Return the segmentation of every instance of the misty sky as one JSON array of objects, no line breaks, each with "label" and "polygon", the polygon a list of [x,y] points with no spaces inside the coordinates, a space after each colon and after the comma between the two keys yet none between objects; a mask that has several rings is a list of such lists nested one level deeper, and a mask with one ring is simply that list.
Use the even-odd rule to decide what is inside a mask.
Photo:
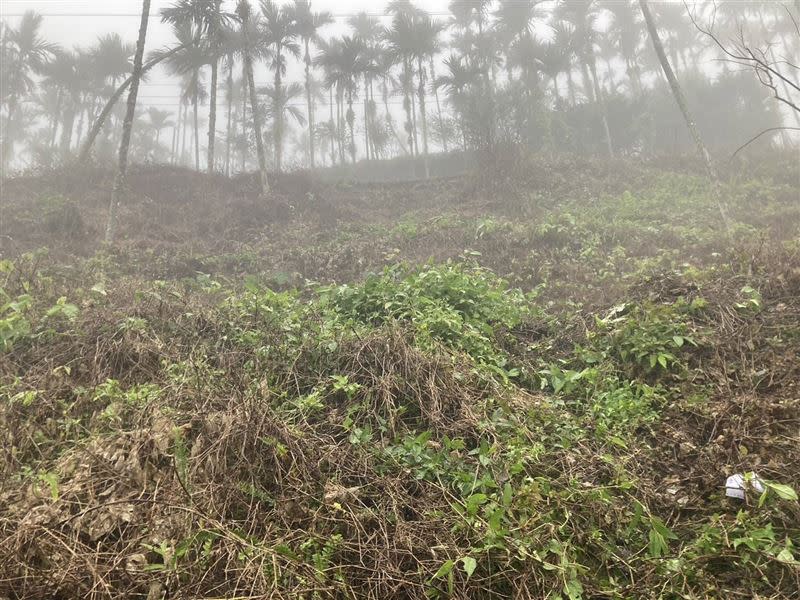
[{"label": "misty sky", "polygon": [[[138,31],[141,0],[0,0],[0,18],[14,26],[23,12],[33,10],[45,16],[43,31],[48,39],[65,47],[92,45],[100,35],[112,32],[119,33],[126,41],[135,42]],[[336,15],[337,24],[327,27],[322,35],[339,34],[346,31],[344,24],[348,16],[361,11],[377,15],[383,14],[388,1],[374,0],[312,0],[312,8],[317,11],[326,10]],[[162,71],[155,71],[140,90],[140,103],[146,106],[157,106],[162,109],[176,110],[178,86]],[[160,10],[173,4],[173,0],[151,0],[151,18],[148,31],[147,52],[172,42],[170,26],[160,23]],[[434,14],[440,13],[442,19],[446,16],[449,0],[424,0],[415,3]],[[300,65],[291,64],[288,81],[299,81],[303,77]],[[262,85],[268,83],[268,73],[262,64],[256,72],[256,83]],[[235,6],[235,0],[225,0],[223,6],[231,11]],[[252,6],[257,7],[259,0],[251,0]]]},{"label": "misty sky", "polygon": [[[45,30],[49,38],[66,46],[88,43],[104,32],[115,31],[129,39],[135,39],[138,27],[138,15],[141,9],[141,0],[0,0],[0,11],[3,19],[13,24],[16,20],[13,15],[20,14],[26,10],[34,10],[47,16]],[[372,14],[383,14],[387,2],[376,0],[313,0],[312,7],[316,10],[326,10],[344,18],[356,12],[366,11]],[[152,0],[151,9],[152,16],[150,33],[154,47],[167,42],[169,38],[169,28],[161,24],[158,16],[162,8],[172,5],[172,0]],[[433,13],[446,13],[449,0],[426,0],[416,4]],[[231,11],[235,5],[235,0],[227,0],[222,4]],[[258,0],[252,0],[251,4],[257,8]]]}]

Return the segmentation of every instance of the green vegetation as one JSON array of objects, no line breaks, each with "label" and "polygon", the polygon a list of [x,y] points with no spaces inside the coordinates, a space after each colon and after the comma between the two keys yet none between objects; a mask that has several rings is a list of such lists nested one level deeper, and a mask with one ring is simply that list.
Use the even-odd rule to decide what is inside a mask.
[{"label": "green vegetation", "polygon": [[[490,598],[495,597],[618,598],[794,597],[800,578],[800,532],[796,491],[800,477],[796,355],[800,351],[797,210],[778,183],[730,186],[734,244],[719,228],[707,186],[696,178],[664,174],[628,193],[556,203],[523,222],[502,215],[449,214],[438,219],[408,213],[399,226],[351,225],[332,234],[330,243],[359,249],[364,238],[399,248],[390,260],[379,246],[361,265],[364,277],[331,271],[325,282],[308,272],[273,285],[282,265],[261,261],[256,246],[203,263],[233,270],[154,280],[137,249],[66,263],[39,251],[3,261],[0,318],[0,481],[0,588],[20,597],[120,596],[240,597],[244,595],[316,598]],[[725,498],[725,477],[755,471],[765,490],[742,501]],[[310,257],[328,252],[311,231],[297,253]],[[780,214],[782,235],[762,242],[763,223]],[[766,199],[757,215],[747,209],[752,199]],[[413,260],[411,241],[427,251]]]}]

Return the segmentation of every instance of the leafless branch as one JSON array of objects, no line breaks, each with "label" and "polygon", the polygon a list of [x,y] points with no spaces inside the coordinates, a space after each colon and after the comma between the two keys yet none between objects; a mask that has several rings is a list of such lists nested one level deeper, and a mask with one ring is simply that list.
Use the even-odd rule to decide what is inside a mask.
[{"label": "leafless branch", "polygon": [[800,131],[800,128],[794,127],[772,127],[774,128],[769,128],[762,131],[753,137],[744,144],[735,150],[730,159],[732,161],[739,152],[752,143],[764,135],[771,132],[780,131]]},{"label": "leafless branch", "polygon": [[798,21],[792,13],[788,6],[784,6],[783,8],[787,13],[793,24],[798,37],[800,37],[800,25],[798,25]]},{"label": "leafless branch", "polygon": [[[699,23],[694,12],[690,10],[685,0],[684,5],[695,28],[712,40],[725,56],[722,60],[747,67],[753,69],[761,84],[770,89],[774,98],[800,114],[800,107],[796,101],[789,97],[790,88],[800,94],[800,84],[779,70],[779,66],[787,66],[799,71],[798,67],[787,60],[777,61],[769,58],[768,54],[771,50],[772,44],[768,43],[766,49],[753,47],[746,41],[743,26],[739,25],[737,38],[730,46],[723,43],[713,31],[713,26],[704,26]],[[784,84],[783,96],[778,89],[776,79]],[[790,14],[793,22],[800,36],[800,28],[794,16]],[[714,16],[716,13],[716,3],[714,3]]]}]

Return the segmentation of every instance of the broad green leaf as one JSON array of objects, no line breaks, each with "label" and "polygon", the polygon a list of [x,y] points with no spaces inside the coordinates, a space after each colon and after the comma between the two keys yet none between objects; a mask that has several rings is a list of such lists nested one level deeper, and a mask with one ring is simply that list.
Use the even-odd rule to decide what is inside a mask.
[{"label": "broad green leaf", "polygon": [[476,559],[472,557],[468,556],[461,559],[463,568],[466,574],[468,579],[469,579],[476,569],[477,563]]},{"label": "broad green leaf", "polygon": [[563,591],[570,600],[582,600],[583,596],[582,597],[583,589],[582,584],[576,579],[571,579],[565,583]]},{"label": "broad green leaf", "polygon": [[775,558],[780,562],[786,564],[795,565],[800,564],[795,558],[789,548],[784,548]]},{"label": "broad green leaf", "polygon": [[666,543],[663,537],[658,532],[653,529],[651,529],[649,533],[649,544],[648,549],[649,555],[653,558],[658,558],[662,556],[667,549]]},{"label": "broad green leaf", "polygon": [[657,517],[653,517],[651,520],[651,523],[654,529],[666,539],[678,539],[676,535]]},{"label": "broad green leaf", "polygon": [[781,499],[792,501],[798,501],[798,494],[791,486],[768,481],[763,481],[765,486],[776,493]]},{"label": "broad green leaf", "polygon": [[509,507],[513,499],[513,489],[508,481],[504,486],[503,491],[502,502],[504,507]]},{"label": "broad green leaf", "polygon": [[453,568],[456,563],[452,560],[448,560],[443,563],[434,575],[432,579],[437,579],[449,575]]},{"label": "broad green leaf", "polygon": [[613,435],[608,438],[609,442],[613,443],[613,444],[623,448],[626,449],[628,448],[627,443],[622,438]]}]

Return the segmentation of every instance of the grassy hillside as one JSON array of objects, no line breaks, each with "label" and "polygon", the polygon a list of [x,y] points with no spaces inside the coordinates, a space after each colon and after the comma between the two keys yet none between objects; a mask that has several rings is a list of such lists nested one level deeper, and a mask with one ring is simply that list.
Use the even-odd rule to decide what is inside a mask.
[{"label": "grassy hillside", "polygon": [[[755,170],[747,180],[733,173],[718,189],[680,166],[561,162],[524,164],[489,177],[387,185],[321,184],[300,176],[284,178],[272,203],[258,202],[253,183],[152,168],[134,172],[119,248],[98,247],[110,174],[99,171],[26,177],[6,182],[0,286],[0,598],[620,598],[796,597],[800,581],[800,312],[800,187],[793,167]],[[755,472],[764,489],[739,500],[724,497],[727,475]],[[724,228],[717,199],[725,203],[731,228]]]}]

